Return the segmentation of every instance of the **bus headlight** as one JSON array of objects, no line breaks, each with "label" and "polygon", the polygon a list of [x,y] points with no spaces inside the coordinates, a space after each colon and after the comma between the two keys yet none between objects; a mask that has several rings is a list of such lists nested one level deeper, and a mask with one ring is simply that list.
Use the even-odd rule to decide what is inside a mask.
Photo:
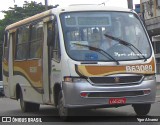
[{"label": "bus headlight", "polygon": [[144,77],[144,81],[151,80],[155,80],[155,75],[148,75]]},{"label": "bus headlight", "polygon": [[86,79],[85,78],[77,77],[66,76],[65,78],[64,76],[64,82],[86,82]]}]

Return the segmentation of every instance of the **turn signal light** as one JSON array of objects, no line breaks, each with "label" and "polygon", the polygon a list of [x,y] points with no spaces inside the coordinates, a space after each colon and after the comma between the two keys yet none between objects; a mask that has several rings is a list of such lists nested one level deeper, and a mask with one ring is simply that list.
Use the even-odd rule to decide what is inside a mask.
[{"label": "turn signal light", "polygon": [[152,90],[143,90],[144,94],[149,94],[151,91]]},{"label": "turn signal light", "polygon": [[68,76],[69,77],[64,77],[64,81],[67,82],[72,82],[72,78]]}]

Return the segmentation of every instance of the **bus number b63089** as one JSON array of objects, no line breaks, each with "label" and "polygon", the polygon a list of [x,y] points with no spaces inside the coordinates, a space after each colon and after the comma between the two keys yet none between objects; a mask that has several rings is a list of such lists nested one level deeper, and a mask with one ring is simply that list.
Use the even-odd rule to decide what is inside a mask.
[{"label": "bus number b63089", "polygon": [[152,70],[152,65],[138,65],[134,66],[126,66],[126,72],[151,72]]}]

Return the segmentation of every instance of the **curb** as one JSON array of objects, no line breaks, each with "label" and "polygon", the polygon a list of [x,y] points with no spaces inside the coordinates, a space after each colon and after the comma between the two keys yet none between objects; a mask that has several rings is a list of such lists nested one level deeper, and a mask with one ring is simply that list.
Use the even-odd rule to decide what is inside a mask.
[{"label": "curb", "polygon": [[157,85],[156,89],[157,87],[157,90],[160,90],[160,85]]},{"label": "curb", "polygon": [[156,83],[157,89],[158,90],[160,90],[160,83],[158,82]]},{"label": "curb", "polygon": [[158,95],[155,97],[160,99],[160,95]]},{"label": "curb", "polygon": [[155,102],[160,102],[160,97],[156,97]]}]

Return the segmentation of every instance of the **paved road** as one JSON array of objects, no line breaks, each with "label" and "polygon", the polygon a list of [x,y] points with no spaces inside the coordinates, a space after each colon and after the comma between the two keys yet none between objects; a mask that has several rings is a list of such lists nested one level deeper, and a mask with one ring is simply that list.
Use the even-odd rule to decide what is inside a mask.
[{"label": "paved road", "polygon": [[[57,110],[50,106],[41,105],[40,111],[39,112],[29,113],[22,113],[20,109],[20,106],[19,101],[8,99],[10,98],[0,98],[0,116],[29,116],[27,115],[36,116],[45,116],[43,115],[52,116],[57,116],[58,114]],[[135,113],[131,106],[123,106],[125,107],[114,108],[96,109],[88,110],[78,111],[79,113],[74,115],[81,116],[114,116],[135,116]],[[153,104],[150,112],[149,115],[154,116],[160,116],[160,102],[155,102],[157,103]]]},{"label": "paved road", "polygon": [[[90,124],[93,125],[102,124],[107,125],[105,124],[114,125],[128,125],[126,124],[133,125],[156,125],[160,125],[160,87],[157,87],[157,94],[156,103],[152,105],[152,107],[150,113],[149,112],[148,116],[159,116],[159,122],[146,122],[142,123],[136,122],[129,122],[130,118],[134,117],[136,115],[132,107],[131,106],[127,106],[116,108],[101,109],[85,110],[80,110],[76,111],[76,116],[86,116],[84,117],[75,117],[79,119],[73,120],[74,122],[62,122],[58,116],[58,113],[56,109],[55,109],[51,106],[47,106],[41,105],[40,110],[39,112],[27,113],[22,113],[20,109],[20,106],[19,101],[13,100],[12,100],[8,98],[1,97],[0,100],[0,116],[38,116],[36,117],[43,116],[48,116],[49,121],[53,121],[54,122],[38,123],[33,123],[39,125],[39,124],[46,125],[52,124],[53,125],[66,125],[71,124],[75,125],[75,123],[76,121],[76,125],[83,125],[81,124],[90,125]],[[112,120],[111,121],[113,122],[106,122],[106,118],[109,118],[109,116],[114,116]],[[119,117],[120,115],[121,117],[123,122],[116,121]],[[32,123],[23,123],[23,125],[27,124],[34,124]],[[9,124],[7,123],[2,123],[7,125]],[[96,117],[98,116],[103,116],[101,117]],[[88,117],[88,116],[92,116],[93,117]],[[19,123],[15,123],[13,124],[17,124]],[[127,120],[126,121],[126,122],[123,121]],[[0,125],[2,124],[1,122]]]},{"label": "paved road", "polygon": [[[129,116],[135,116],[135,113],[132,107],[130,106],[125,106],[123,107],[115,108],[101,109],[85,110],[81,110],[77,111],[75,115],[78,116],[86,116],[85,118],[83,117],[76,117],[79,119],[73,120],[75,122],[70,123],[70,124],[74,124],[76,121],[79,124],[87,124],[85,125],[93,124],[97,125],[97,122],[99,125],[99,121],[101,125],[102,124],[106,122],[106,119],[109,116],[115,116],[113,117],[112,117],[114,122],[107,122],[109,125],[110,123],[112,124],[114,123],[116,125],[127,124],[127,122],[124,123],[125,120],[122,120],[123,122],[118,123],[116,120],[118,117],[119,116],[124,116],[124,119],[126,119],[128,121],[127,119],[131,117]],[[69,124],[67,121],[67,123],[61,122],[60,118],[58,117],[58,113],[56,109],[55,109],[51,106],[47,106],[41,105],[40,111],[39,112],[29,113],[22,113],[20,109],[19,101],[8,99],[10,98],[0,98],[0,116],[40,116],[53,116],[48,120],[55,121],[51,123],[48,122],[44,124],[48,124],[57,125],[57,124],[64,125]],[[160,116],[160,102],[156,102],[156,103],[152,105],[151,112],[150,110],[149,116]],[[150,124],[147,123],[149,122],[145,122],[144,125],[148,124],[149,125],[157,125],[160,124],[160,122],[155,122],[156,123],[151,122]],[[138,122],[134,123],[132,122],[128,122],[129,124],[133,125],[139,124]],[[97,116],[102,116],[102,117],[96,117]],[[87,117],[89,116],[94,116],[92,117]],[[103,117],[103,116],[106,116],[108,116],[107,117]],[[78,122],[81,121],[81,120],[84,122]],[[123,119],[123,117],[121,118]],[[160,119],[158,120],[160,121]],[[89,123],[88,121],[89,119]],[[5,124],[4,122],[3,124]],[[27,124],[29,124],[28,122]],[[40,124],[39,122],[38,124]],[[45,123],[41,123],[43,124]]]}]

